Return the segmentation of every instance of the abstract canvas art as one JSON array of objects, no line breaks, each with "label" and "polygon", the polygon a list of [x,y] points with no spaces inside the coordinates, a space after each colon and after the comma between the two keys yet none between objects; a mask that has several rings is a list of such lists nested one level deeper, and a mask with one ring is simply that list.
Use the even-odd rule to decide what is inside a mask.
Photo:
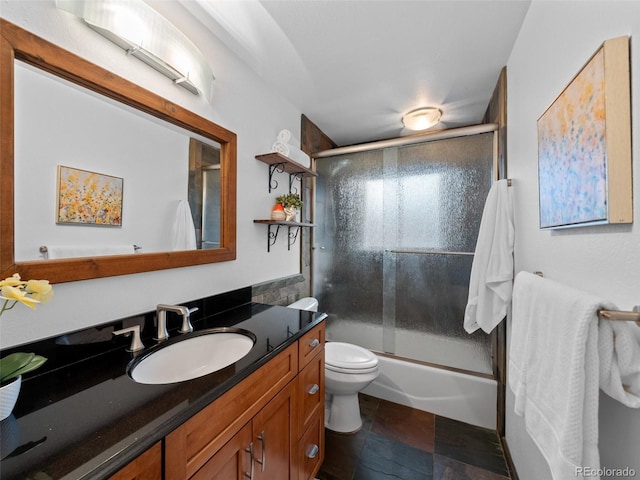
[{"label": "abstract canvas art", "polygon": [[[540,209],[540,228],[561,228],[608,223],[629,223],[628,213],[618,211],[620,204],[628,202],[630,208],[631,198],[630,191],[626,200],[618,187],[628,184],[630,190],[631,174],[630,138],[620,138],[619,132],[612,132],[614,128],[630,133],[628,67],[628,39],[604,44],[592,57],[538,120],[538,162]],[[626,66],[624,60],[624,52],[619,50],[626,45],[627,49]],[[619,82],[618,77],[625,79],[625,66],[627,84]],[[610,71],[614,69],[622,69],[622,73]]]},{"label": "abstract canvas art", "polygon": [[109,226],[122,226],[123,188],[123,179],[121,178],[60,165],[58,165],[58,184],[56,216],[56,224],[77,224]]}]

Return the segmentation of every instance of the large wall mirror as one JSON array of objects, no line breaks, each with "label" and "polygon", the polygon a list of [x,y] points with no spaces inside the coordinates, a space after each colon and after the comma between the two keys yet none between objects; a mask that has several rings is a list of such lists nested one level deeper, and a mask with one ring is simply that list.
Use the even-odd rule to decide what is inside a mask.
[{"label": "large wall mirror", "polygon": [[[236,257],[236,135],[229,131],[60,48],[0,18],[1,38],[0,90],[1,100],[0,267],[3,278],[17,272],[24,278],[44,278],[56,283],[232,260]],[[67,194],[83,193],[84,210],[78,211],[74,195]],[[94,192],[91,214],[87,214],[86,191]]]}]

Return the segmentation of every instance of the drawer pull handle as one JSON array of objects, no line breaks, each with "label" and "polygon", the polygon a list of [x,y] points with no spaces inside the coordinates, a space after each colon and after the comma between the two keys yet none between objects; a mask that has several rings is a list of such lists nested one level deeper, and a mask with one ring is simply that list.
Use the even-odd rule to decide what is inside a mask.
[{"label": "drawer pull handle", "polygon": [[315,458],[319,451],[319,447],[318,446],[314,444],[315,445],[311,445],[307,450],[306,454],[307,458],[311,459]]},{"label": "drawer pull handle", "polygon": [[309,344],[309,346],[313,348],[317,347],[320,343],[320,341],[316,338],[317,339],[313,339]]},{"label": "drawer pull handle", "polygon": [[320,389],[319,385],[318,384],[314,384],[308,391],[308,394],[313,395],[317,393]]},{"label": "drawer pull handle", "polygon": [[266,432],[262,431],[258,438],[261,442],[262,448],[261,460],[256,460],[261,466],[261,472],[265,472],[266,460],[266,448],[265,433]]},{"label": "drawer pull handle", "polygon": [[245,449],[245,453],[246,452],[250,454],[250,472],[245,472],[244,475],[250,479],[248,480],[253,480],[254,472],[254,453],[253,442],[249,443],[249,447]]}]

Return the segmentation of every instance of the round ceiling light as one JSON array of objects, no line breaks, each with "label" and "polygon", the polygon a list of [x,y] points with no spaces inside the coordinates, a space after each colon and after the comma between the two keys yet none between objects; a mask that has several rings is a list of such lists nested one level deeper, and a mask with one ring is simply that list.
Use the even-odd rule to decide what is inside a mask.
[{"label": "round ceiling light", "polygon": [[443,112],[439,109],[434,107],[422,107],[406,113],[402,118],[402,122],[407,129],[415,131],[424,130],[429,128],[435,125],[439,122]]}]

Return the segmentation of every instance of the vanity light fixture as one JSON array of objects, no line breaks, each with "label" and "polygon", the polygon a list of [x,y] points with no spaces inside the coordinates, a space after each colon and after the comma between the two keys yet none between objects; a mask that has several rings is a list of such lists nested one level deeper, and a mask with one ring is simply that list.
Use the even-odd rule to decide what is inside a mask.
[{"label": "vanity light fixture", "polygon": [[152,8],[141,0],[56,0],[57,7],[82,18],[88,26],[125,50],[128,54],[137,58],[172,80],[175,84],[183,87],[195,95],[202,94],[209,95],[213,78],[212,70],[203,55],[191,41],[171,23]]},{"label": "vanity light fixture", "polygon": [[402,118],[402,122],[406,129],[417,131],[425,130],[435,125],[439,122],[443,112],[439,108],[431,107],[421,107],[407,112]]}]

